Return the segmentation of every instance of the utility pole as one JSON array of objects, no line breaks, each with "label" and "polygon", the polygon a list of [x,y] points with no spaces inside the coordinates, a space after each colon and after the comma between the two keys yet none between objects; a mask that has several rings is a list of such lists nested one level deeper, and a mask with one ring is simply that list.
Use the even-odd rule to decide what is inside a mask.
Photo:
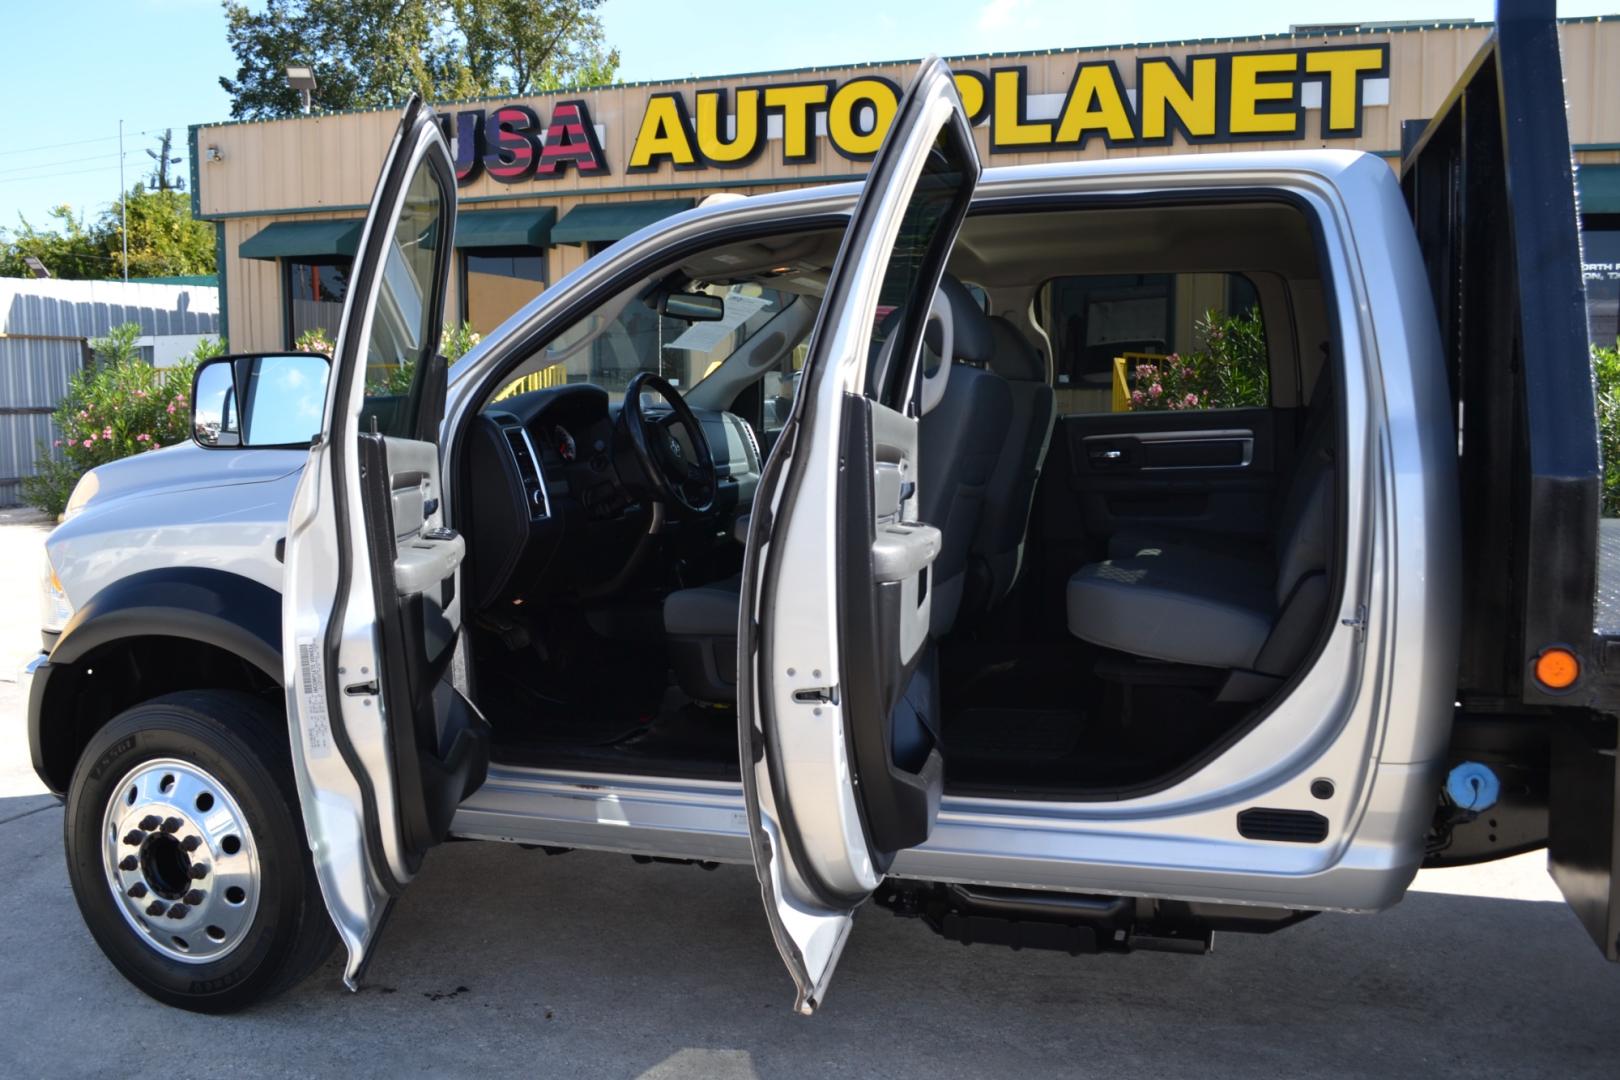
[{"label": "utility pole", "polygon": [[125,182],[124,171],[124,149],[123,134],[124,122],[121,118],[119,122],[120,191],[121,229],[123,273],[123,280],[127,285],[129,276],[128,271],[128,238],[127,193],[124,186]]}]

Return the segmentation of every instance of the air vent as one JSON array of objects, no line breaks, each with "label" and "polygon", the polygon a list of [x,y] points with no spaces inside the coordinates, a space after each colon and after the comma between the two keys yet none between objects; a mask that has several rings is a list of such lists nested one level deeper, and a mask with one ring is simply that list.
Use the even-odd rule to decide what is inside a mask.
[{"label": "air vent", "polygon": [[538,457],[525,429],[519,426],[501,429],[515,461],[530,509],[531,515],[536,518],[546,517],[550,514],[549,495],[546,489]]},{"label": "air vent", "polygon": [[1294,843],[1319,843],[1327,839],[1329,822],[1326,817],[1311,811],[1268,808],[1251,808],[1240,813],[1237,820],[1239,834],[1248,839]]}]

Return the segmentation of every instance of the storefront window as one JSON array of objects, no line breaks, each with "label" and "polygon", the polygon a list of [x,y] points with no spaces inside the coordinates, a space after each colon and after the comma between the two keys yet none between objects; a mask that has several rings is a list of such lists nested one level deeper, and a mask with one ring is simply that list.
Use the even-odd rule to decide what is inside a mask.
[{"label": "storefront window", "polygon": [[1269,377],[1265,338],[1256,288],[1244,274],[1189,273],[1067,276],[1050,280],[1039,294],[1042,323],[1055,351],[1055,376],[1059,410],[1065,414],[1163,408],[1259,407],[1269,403]]},{"label": "storefront window", "polygon": [[547,284],[546,252],[533,248],[479,249],[466,251],[462,256],[461,300],[462,316],[480,335],[487,335],[518,310],[543,291]]},{"label": "storefront window", "polygon": [[1620,214],[1590,216],[1586,220],[1583,236],[1583,276],[1585,283],[1588,325],[1591,344],[1613,348],[1620,337]]},{"label": "storefront window", "polygon": [[287,298],[287,346],[292,347],[304,333],[313,329],[321,329],[329,341],[336,341],[352,263],[348,257],[307,261],[289,260],[284,263],[286,275],[285,294]]}]

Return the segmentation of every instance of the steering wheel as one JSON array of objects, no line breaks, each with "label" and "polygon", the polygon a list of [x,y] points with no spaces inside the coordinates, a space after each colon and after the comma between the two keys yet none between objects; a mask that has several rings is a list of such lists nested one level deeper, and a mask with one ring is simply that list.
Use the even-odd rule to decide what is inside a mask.
[{"label": "steering wheel", "polygon": [[[717,475],[711,449],[703,429],[691,409],[671,384],[656,374],[646,371],[636,374],[627,387],[620,412],[639,466],[653,495],[661,500],[675,503],[693,513],[706,513],[713,505],[717,488]],[[676,422],[685,429],[692,449],[689,456],[663,419],[646,417],[642,405],[642,395],[648,391],[656,393],[670,406]]]}]

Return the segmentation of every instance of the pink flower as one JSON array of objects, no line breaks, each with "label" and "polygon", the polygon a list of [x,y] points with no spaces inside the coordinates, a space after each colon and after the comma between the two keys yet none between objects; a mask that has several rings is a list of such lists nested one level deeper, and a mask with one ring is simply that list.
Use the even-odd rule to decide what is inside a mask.
[{"label": "pink flower", "polygon": [[53,446],[58,448],[62,446],[62,439],[57,439],[53,441]]},{"label": "pink flower", "polygon": [[92,437],[84,440],[82,445],[86,448],[89,448],[93,446],[94,438]]},{"label": "pink flower", "polygon": [[136,442],[146,442],[151,441],[151,434],[143,433],[136,436]]},{"label": "pink flower", "polygon": [[167,408],[167,414],[173,415],[176,411],[175,405],[171,403]]},{"label": "pink flower", "polygon": [[1149,386],[1148,391],[1149,396],[1157,400],[1164,392],[1161,384],[1156,381]]},{"label": "pink flower", "polygon": [[143,399],[147,397],[146,391],[137,389],[135,392],[135,397]]},{"label": "pink flower", "polygon": [[1131,394],[1131,399],[1134,404],[1139,405],[1143,404],[1146,399],[1142,391],[1138,390],[1133,390]]},{"label": "pink flower", "polygon": [[1153,377],[1156,373],[1154,366],[1150,364],[1143,363],[1137,365],[1135,371],[1136,378],[1141,379],[1145,379]]},{"label": "pink flower", "polygon": [[160,443],[153,442],[150,449],[155,450],[163,448]]},{"label": "pink flower", "polygon": [[106,426],[103,430],[102,434],[102,438],[109,440],[113,439],[113,431],[110,426]]},{"label": "pink flower", "polygon": [[1198,394],[1193,393],[1189,393],[1184,396],[1183,403],[1185,407],[1196,407],[1199,402]]},{"label": "pink flower", "polygon": [[81,410],[79,413],[79,417],[82,419],[87,419],[89,415],[88,410]]}]

